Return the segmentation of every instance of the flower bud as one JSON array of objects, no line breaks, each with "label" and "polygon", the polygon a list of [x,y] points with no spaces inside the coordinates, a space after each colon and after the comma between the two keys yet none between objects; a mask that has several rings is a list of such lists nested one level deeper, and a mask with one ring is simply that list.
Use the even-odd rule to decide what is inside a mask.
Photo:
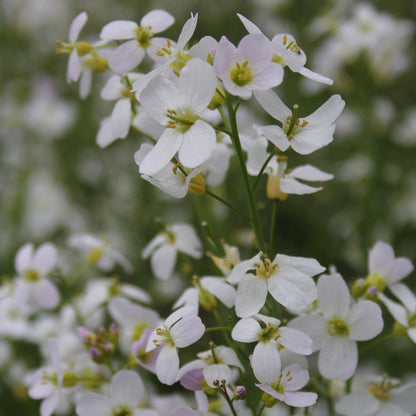
[{"label": "flower bud", "polygon": [[239,385],[235,387],[233,391],[234,392],[233,396],[233,400],[242,400],[246,398],[247,392],[245,387],[241,385]]}]

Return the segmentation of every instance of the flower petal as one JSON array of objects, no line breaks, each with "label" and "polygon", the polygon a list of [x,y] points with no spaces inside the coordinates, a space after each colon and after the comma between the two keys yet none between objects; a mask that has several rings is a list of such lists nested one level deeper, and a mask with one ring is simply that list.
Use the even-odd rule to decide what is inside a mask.
[{"label": "flower petal", "polygon": [[131,39],[135,38],[136,34],[136,30],[138,29],[138,25],[135,21],[121,20],[117,20],[109,23],[103,27],[99,37],[104,40],[120,40]]},{"label": "flower petal", "polygon": [[358,360],[358,349],[355,341],[344,337],[332,336],[325,346],[320,350],[318,361],[318,367],[321,374],[328,379],[337,379],[343,381],[349,379],[355,372]]},{"label": "flower petal", "polygon": [[111,382],[111,400],[114,408],[120,405],[124,405],[130,408],[136,408],[139,404],[144,395],[145,391],[143,382],[139,375],[135,371],[129,370],[121,370],[112,377]]},{"label": "flower petal", "polygon": [[170,328],[170,333],[175,346],[179,348],[183,348],[188,346],[198,341],[203,335],[205,331],[205,327],[201,320],[198,316],[185,316]]},{"label": "flower petal", "polygon": [[312,348],[313,342],[311,338],[303,332],[289,327],[283,327],[278,331],[281,335],[277,342],[289,350],[299,354],[306,355],[312,354]]},{"label": "flower petal", "polygon": [[83,11],[75,17],[71,24],[69,31],[69,39],[70,43],[74,43],[77,39],[79,35],[80,32],[84,26],[88,18],[87,13]]},{"label": "flower petal", "polygon": [[366,391],[360,392],[354,392],[348,395],[343,397],[337,402],[335,407],[337,413],[348,416],[354,416],[358,415],[363,416],[368,416],[372,415],[377,411],[380,406],[380,402],[375,398],[370,393]]},{"label": "flower petal", "polygon": [[269,342],[265,343],[259,342],[256,346],[251,357],[251,364],[254,374],[259,381],[263,383],[270,383],[277,380],[281,370],[281,362],[279,352],[277,346],[275,342]]},{"label": "flower petal", "polygon": [[392,293],[399,299],[410,313],[412,313],[416,312],[416,298],[414,294],[406,285],[399,283],[392,285],[389,288]]},{"label": "flower petal", "polygon": [[158,33],[163,31],[169,27],[173,24],[175,20],[173,16],[167,12],[163,10],[154,10],[144,15],[140,22],[140,26],[150,26],[153,33]]},{"label": "flower petal", "polygon": [[129,98],[124,98],[117,101],[113,109],[110,119],[111,123],[111,127],[113,138],[125,138],[127,135],[130,127],[131,117],[131,102]]},{"label": "flower petal", "polygon": [[320,350],[328,341],[330,336],[327,331],[327,323],[321,316],[315,315],[311,315],[307,316],[303,316],[296,318],[289,322],[289,326],[298,330],[308,335],[312,339],[313,343],[312,347],[314,351]]},{"label": "flower petal", "polygon": [[265,91],[256,91],[254,94],[255,97],[264,110],[277,120],[281,122],[285,122],[287,117],[291,116],[291,112],[289,108],[285,105],[278,95],[271,90],[267,90]]},{"label": "flower petal", "polygon": [[110,416],[112,412],[111,406],[111,402],[109,398],[103,395],[92,392],[88,392],[86,393],[82,393],[77,401],[76,412],[78,416]]},{"label": "flower petal", "polygon": [[235,341],[243,342],[247,343],[259,341],[259,334],[261,331],[261,327],[259,323],[255,319],[251,318],[244,318],[237,322],[232,331],[231,336]]},{"label": "flower petal", "polygon": [[151,258],[151,262],[152,270],[156,277],[163,280],[167,280],[172,276],[174,267],[176,262],[177,254],[176,249],[172,245],[168,244],[160,247],[154,252]]},{"label": "flower petal", "polygon": [[324,275],[320,277],[317,284],[319,305],[322,312],[325,317],[330,318],[336,316],[340,318],[344,318],[350,310],[351,299],[348,287],[342,277],[338,274],[333,275]]},{"label": "flower petal", "polygon": [[215,130],[209,124],[202,120],[197,120],[193,125],[183,136],[182,144],[179,150],[179,160],[185,167],[194,168],[206,161],[212,155],[216,142],[216,137]]},{"label": "flower petal", "polygon": [[181,146],[183,141],[183,135],[177,133],[172,129],[165,129],[164,133],[163,133],[152,150],[144,158],[140,166],[140,174],[153,175],[159,171],[168,164],[173,156],[174,156]]},{"label": "flower petal", "polygon": [[242,278],[238,285],[235,309],[238,317],[248,317],[258,312],[264,305],[267,295],[267,282],[262,278],[258,278],[252,275],[249,275]]},{"label": "flower petal", "polygon": [[34,247],[32,243],[27,243],[21,247],[18,251],[15,257],[15,268],[18,273],[21,274],[26,270],[24,269],[29,269],[33,267],[32,264],[32,260],[34,249]]},{"label": "flower petal", "polygon": [[177,352],[176,347],[169,344],[166,344],[161,350],[158,357],[156,364],[156,373],[159,380],[161,382],[168,385],[172,385],[176,381],[176,377],[179,369],[179,357]]},{"label": "flower petal", "polygon": [[374,302],[365,300],[353,305],[353,306],[347,316],[346,320],[349,326],[350,331],[349,336],[353,339],[359,341],[366,341],[371,339],[378,335],[382,331],[384,324],[380,307]]},{"label": "flower petal", "polygon": [[109,66],[115,73],[124,74],[131,70],[141,63],[144,57],[145,53],[144,49],[140,46],[136,39],[134,39],[126,42],[116,48],[112,53],[109,58],[108,62]]}]

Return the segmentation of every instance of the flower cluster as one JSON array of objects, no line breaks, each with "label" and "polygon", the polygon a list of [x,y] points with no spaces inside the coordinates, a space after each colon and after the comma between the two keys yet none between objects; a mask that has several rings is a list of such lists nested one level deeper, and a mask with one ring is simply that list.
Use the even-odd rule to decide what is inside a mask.
[{"label": "flower cluster", "polygon": [[[42,399],[41,416],[75,413],[79,416],[246,415],[259,416],[270,409],[305,408],[305,413],[324,407],[323,414],[365,415],[406,414],[416,412],[415,383],[401,384],[387,377],[370,383],[364,392],[350,389],[364,350],[356,344],[376,338],[384,331],[383,307],[396,321],[390,333],[416,341],[416,295],[401,281],[414,270],[409,258],[396,258],[391,245],[378,241],[369,252],[368,276],[357,279],[350,289],[340,273],[322,266],[317,259],[295,255],[283,247],[276,251],[276,208],[291,195],[311,194],[323,189],[302,182],[326,182],[334,176],[306,163],[289,170],[294,162],[330,144],[334,140],[335,124],[346,104],[337,93],[309,115],[301,117],[299,104],[286,105],[274,89],[284,82],[285,69],[327,86],[332,84],[332,80],[305,67],[306,55],[291,34],[281,33],[270,39],[253,23],[242,15],[237,15],[248,32],[235,46],[225,35],[218,41],[208,35],[189,48],[199,17],[191,14],[176,40],[155,36],[174,24],[174,17],[164,10],[153,10],[142,17],[139,23],[120,19],[104,25],[96,43],[78,40],[88,16],[84,11],[72,21],[67,43],[59,42],[58,52],[69,54],[67,82],[80,82],[80,96],[85,97],[90,91],[92,72],[108,74],[100,98],[116,102],[110,116],[102,120],[96,141],[103,148],[120,138],[127,138],[134,129],[144,138],[132,158],[137,163],[139,176],[172,198],[183,198],[193,192],[197,207],[202,195],[210,196],[249,224],[251,241],[245,250],[216,237],[214,218],[208,222],[199,211],[200,228],[183,221],[159,222],[159,233],[140,249],[144,265],[150,259],[151,274],[170,290],[180,278],[185,287],[169,306],[163,305],[162,296],[154,299],[141,287],[119,281],[117,274],[134,276],[133,264],[106,240],[86,233],[69,236],[67,246],[80,254],[78,267],[73,267],[68,254],[51,243],[22,245],[15,257],[15,276],[1,286],[0,313],[0,333],[14,339],[32,342],[41,347],[43,364],[25,380],[30,398]],[[238,164],[241,183],[248,205],[243,208],[216,191],[226,179],[231,160]],[[255,105],[273,123],[255,122],[240,136],[237,114],[240,106]],[[269,240],[264,239],[266,221],[256,199],[264,173],[268,176],[262,202],[270,207]],[[174,386],[166,404],[152,383]],[[342,386],[336,394],[332,391],[337,382]]]}]

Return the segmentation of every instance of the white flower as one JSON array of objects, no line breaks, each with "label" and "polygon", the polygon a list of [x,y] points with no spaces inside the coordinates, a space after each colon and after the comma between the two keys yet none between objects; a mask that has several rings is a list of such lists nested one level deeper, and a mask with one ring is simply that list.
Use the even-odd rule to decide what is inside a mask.
[{"label": "white flower", "polygon": [[190,58],[191,60],[191,55],[183,49],[192,36],[195,30],[197,22],[198,14],[194,15],[191,14],[191,18],[186,21],[182,29],[176,44],[167,39],[164,44],[160,45],[159,50],[156,51],[155,56],[161,61],[160,65],[147,74],[142,78],[133,84],[133,90],[139,93],[146,87],[151,80],[160,75],[164,75],[172,70],[177,76]]},{"label": "white flower", "polygon": [[143,382],[140,377],[136,372],[129,370],[121,370],[114,375],[111,380],[110,392],[109,396],[104,395],[93,392],[81,393],[77,401],[76,412],[78,416],[105,416],[124,415],[139,416],[140,414],[138,407],[142,399],[145,395],[145,391]]},{"label": "white flower", "polygon": [[308,371],[303,369],[297,365],[292,365],[285,368],[280,373],[280,361],[279,364],[270,361],[268,365],[263,368],[264,372],[256,376],[261,383],[255,385],[270,396],[266,400],[271,402],[270,405],[278,400],[283,402],[290,406],[297,407],[307,407],[313,405],[316,401],[318,397],[316,393],[304,392],[297,391],[305,386],[309,379]]},{"label": "white flower", "polygon": [[295,353],[309,356],[312,352],[312,341],[310,337],[300,331],[290,328],[280,326],[281,322],[277,319],[259,314],[257,314],[250,318],[245,318],[237,322],[232,331],[231,335],[234,340],[248,343],[257,342],[251,358],[251,366],[256,377],[260,378],[256,375],[262,374],[272,360],[280,365],[281,360],[279,350],[280,345]]},{"label": "white flower", "polygon": [[159,315],[151,309],[143,307],[128,300],[121,297],[117,297],[110,300],[108,307],[108,311],[116,323],[119,325],[121,338],[120,341],[121,347],[124,352],[129,352],[131,348],[132,343],[140,339],[143,332],[146,328],[154,329],[159,321]]},{"label": "white flower", "polygon": [[143,249],[142,258],[147,259],[151,254],[151,264],[154,275],[160,279],[167,280],[172,274],[176,261],[177,253],[181,252],[190,256],[198,259],[202,257],[202,246],[192,226],[185,224],[167,224],[165,230],[160,233]]},{"label": "white flower", "polygon": [[359,391],[355,391],[345,396],[336,403],[336,409],[337,413],[347,416],[408,416],[416,413],[416,384],[414,383],[401,385],[399,388],[393,380],[383,378],[360,388]]},{"label": "white flower", "polygon": [[[322,189],[322,187],[313,187],[302,183],[298,179],[306,181],[327,181],[333,178],[333,175],[322,171],[310,165],[300,166],[292,170],[287,169],[287,156],[275,156],[269,161],[264,171],[268,176],[267,187],[267,197],[285,200],[288,194],[295,194],[300,195],[313,193]],[[244,146],[248,153],[247,163],[248,174],[257,176],[265,162],[269,156],[267,152],[267,141],[263,136],[259,136],[253,140],[244,139]]]},{"label": "white flower", "polygon": [[91,264],[96,264],[98,268],[104,271],[109,271],[113,269],[117,263],[120,264],[126,273],[131,273],[133,270],[131,263],[120,253],[112,248],[111,244],[106,240],[98,238],[90,234],[74,234],[68,239],[67,244],[71,247],[85,253],[87,258],[87,262]]},{"label": "white flower", "polygon": [[38,369],[31,379],[31,386],[28,392],[29,396],[34,399],[43,399],[40,409],[41,416],[51,416],[54,412],[63,396],[65,396],[64,387],[73,387],[76,383],[76,377],[71,373],[64,373],[64,365],[61,360],[59,346],[57,340],[54,338],[50,338],[47,342],[47,348],[51,362],[51,365]]},{"label": "white flower", "polygon": [[272,54],[270,42],[262,35],[252,34],[245,36],[240,42],[237,49],[225,36],[220,40],[215,53],[214,68],[217,75],[223,82],[226,89],[233,95],[237,95],[244,99],[251,98],[252,91],[265,90],[279,85],[283,79],[283,68],[278,64],[271,62]]},{"label": "white flower", "polygon": [[[189,191],[202,195],[205,194],[205,180],[201,173],[203,171],[203,167],[199,167],[194,169],[186,169],[170,162],[167,165],[157,172],[151,175],[142,174],[141,177],[168,194],[169,195],[175,198],[182,198],[186,196]],[[141,164],[146,155],[150,153],[154,146],[144,142],[134,156],[136,164],[140,167]]]},{"label": "white flower", "polygon": [[58,48],[58,52],[70,53],[70,55],[67,70],[67,82],[70,83],[78,80],[81,74],[81,68],[80,57],[89,53],[91,49],[91,45],[85,42],[77,42],[78,37],[82,29],[85,25],[87,21],[88,17],[85,12],[81,12],[80,14],[75,17],[70,26],[69,33],[69,43],[63,43],[59,42],[64,48]]},{"label": "white flower", "polygon": [[235,351],[230,348],[223,346],[215,346],[214,351],[215,357],[211,349],[197,354],[199,359],[189,362],[179,370],[177,377],[183,387],[189,390],[195,391],[203,389],[203,380],[211,387],[214,387],[214,381],[217,380],[221,381],[225,379],[227,384],[235,382],[238,376],[229,366],[237,368],[244,372],[244,368],[239,360]]},{"label": "white flower", "polygon": [[[216,142],[216,136],[214,128],[199,116],[206,109],[214,94],[217,83],[214,71],[210,65],[194,57],[182,70],[177,85],[168,79],[161,77],[153,79],[149,84],[140,94],[140,101],[147,114],[166,128],[154,147],[143,160],[140,166],[140,174],[151,175],[161,170],[172,158],[178,151],[178,159],[186,168],[194,168],[206,161],[212,155]],[[201,79],[205,80],[201,85]]]},{"label": "white flower", "polygon": [[134,95],[131,91],[132,83],[139,78],[140,78],[141,74],[129,73],[122,77],[115,75],[111,76],[101,91],[101,97],[105,100],[117,100],[110,117],[110,124],[113,140],[126,137],[129,130],[133,114],[133,110],[132,106],[137,102]]},{"label": "white flower", "polygon": [[217,306],[217,302],[215,298],[217,298],[229,308],[233,307],[235,303],[236,293],[235,289],[224,280],[226,278],[206,276],[199,279],[194,279],[193,283],[195,287],[186,289],[185,291],[174,304],[174,308],[176,308],[184,305],[193,307],[197,313],[198,312],[199,304],[205,309],[209,311]]},{"label": "white flower", "polygon": [[347,285],[339,274],[321,276],[317,284],[319,307],[320,313],[296,318],[290,322],[290,326],[308,334],[313,340],[313,351],[319,351],[318,366],[320,373],[325,377],[331,379],[347,380],[354,374],[358,359],[358,354],[356,341],[366,341],[372,339],[383,330],[383,321],[380,308],[375,302],[364,300],[351,306],[351,297]]},{"label": "white flower", "polygon": [[116,48],[111,55],[109,59],[109,65],[112,70],[117,73],[124,74],[139,65],[143,59],[146,50],[150,50],[157,49],[164,39],[160,38],[154,38],[154,34],[164,31],[174,23],[174,18],[168,12],[161,10],[153,10],[145,15],[141,20],[139,25],[133,21],[119,20],[111,22],[103,27],[100,35],[101,39],[108,41],[111,40],[128,40]]},{"label": "white flower", "polygon": [[179,368],[179,357],[177,352],[177,348],[184,348],[196,342],[201,338],[205,331],[205,327],[200,318],[193,314],[195,309],[185,307],[179,309],[171,314],[164,322],[161,326],[154,330],[150,336],[146,349],[146,352],[154,350],[156,347],[163,346],[157,358],[156,367],[156,373],[158,378],[162,383],[170,385],[176,381]]},{"label": "white flower", "polygon": [[412,291],[408,287],[400,283],[389,286],[391,291],[401,302],[403,306],[389,299],[382,293],[378,295],[379,298],[384,304],[397,322],[403,326],[403,328],[395,328],[395,330],[404,330],[412,340],[412,341],[416,343],[416,297]]},{"label": "white flower", "polygon": [[369,258],[368,262],[369,274],[366,279],[366,283],[376,286],[378,290],[382,292],[386,287],[390,287],[401,280],[413,271],[414,267],[410,260],[407,258],[401,257],[395,258],[393,249],[389,244],[379,241],[374,246],[369,253]]},{"label": "white flower", "polygon": [[[233,270],[226,280],[232,283],[238,283],[237,295],[235,308],[237,316],[242,317],[248,317],[258,312],[263,306],[266,300],[268,291],[275,300],[284,306],[291,309],[298,309],[311,302],[316,298],[317,294],[315,284],[311,276],[321,273],[325,270],[316,260],[302,257],[295,257],[279,254],[278,253],[272,261],[260,252],[251,259],[242,262],[235,266]],[[255,274],[251,273],[254,269]]]},{"label": "white flower", "polygon": [[33,244],[28,243],[20,248],[15,258],[15,267],[19,277],[16,282],[14,290],[13,297],[17,305],[22,308],[37,309],[53,309],[60,303],[60,295],[54,284],[46,277],[54,267],[57,260],[57,251],[54,245],[50,243],[43,243],[35,252]]},{"label": "white flower", "polygon": [[[293,36],[289,34],[279,34],[274,36],[271,42],[273,54],[272,62],[276,62],[284,67],[288,66],[293,72],[297,72],[306,77],[316,81],[330,85],[333,85],[333,80],[323,76],[304,67],[306,60],[306,56],[304,52],[297,44]],[[240,14],[237,14],[243,24],[249,33],[254,34],[259,34],[264,35],[258,27],[252,22]]]},{"label": "white flower", "polygon": [[313,113],[308,116],[301,119],[297,117],[297,106],[292,112],[272,90],[268,91],[259,91],[254,94],[261,106],[273,117],[282,123],[281,127],[273,125],[269,126],[256,126],[258,134],[262,134],[272,143],[282,151],[286,150],[290,147],[296,152],[302,154],[309,154],[333,141],[333,135],[335,128],[335,121],[342,111],[344,107],[345,103],[339,95],[334,95]]}]

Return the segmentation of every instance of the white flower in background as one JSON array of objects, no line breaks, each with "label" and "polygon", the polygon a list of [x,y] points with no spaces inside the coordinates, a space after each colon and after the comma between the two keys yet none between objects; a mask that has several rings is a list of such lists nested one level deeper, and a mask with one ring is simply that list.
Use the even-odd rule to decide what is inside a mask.
[{"label": "white flower in background", "polygon": [[412,107],[407,109],[404,115],[404,119],[394,128],[395,133],[392,137],[393,141],[405,147],[412,147],[416,145],[416,107]]},{"label": "white flower in background", "polygon": [[152,270],[156,277],[165,280],[169,279],[172,275],[178,252],[183,253],[198,259],[202,257],[202,246],[193,227],[187,224],[167,224],[164,231],[161,232],[153,239],[149,243],[142,251],[142,258],[145,259],[151,256],[151,264]]},{"label": "white flower in background", "polygon": [[109,66],[116,73],[123,74],[131,70],[141,63],[145,55],[145,51],[150,51],[155,52],[165,39],[153,37],[155,33],[159,33],[171,26],[174,22],[174,17],[167,12],[162,10],[153,10],[141,18],[140,27],[136,22],[124,20],[119,20],[111,22],[103,27],[100,38],[106,41],[115,40],[128,40],[116,48],[112,53],[109,59]]},{"label": "white flower in background", "polygon": [[319,396],[315,393],[298,391],[306,385],[309,380],[309,375],[308,371],[303,369],[297,365],[292,365],[285,368],[281,372],[280,363],[271,361],[263,367],[256,377],[261,383],[255,385],[269,395],[261,399],[268,405],[272,405],[280,400],[290,406],[297,407],[307,407],[313,405]]},{"label": "white flower in background", "polygon": [[363,386],[342,398],[337,402],[335,408],[337,413],[347,416],[409,416],[416,413],[416,384],[414,383],[399,385],[398,381],[383,377],[368,384]]},{"label": "white flower in background", "polygon": [[181,70],[192,57],[184,48],[192,36],[195,30],[197,22],[198,14],[194,16],[191,12],[191,17],[185,23],[178,38],[178,40],[176,44],[168,39],[162,44],[159,47],[155,54],[154,58],[157,58],[159,65],[139,80],[134,83],[133,90],[139,93],[143,90],[151,80],[160,75],[164,75],[172,71],[178,76]]},{"label": "white flower in background", "polygon": [[278,64],[271,62],[272,54],[270,42],[262,35],[254,35],[246,35],[240,42],[237,48],[225,37],[220,40],[215,53],[214,68],[217,75],[223,82],[225,88],[233,95],[239,96],[244,99],[249,99],[253,91],[264,90],[277,86],[283,81],[283,68]]},{"label": "white flower in background", "polygon": [[143,382],[139,375],[135,372],[131,370],[121,370],[114,375],[111,380],[109,395],[104,395],[93,392],[82,392],[77,400],[76,410],[77,416],[119,416],[124,415],[139,416],[141,413],[141,409],[138,409],[139,404],[145,397],[145,390]]},{"label": "white flower in background", "polygon": [[78,81],[81,74],[81,68],[80,57],[87,55],[91,51],[92,47],[89,43],[81,41],[77,41],[79,35],[82,29],[86,24],[88,17],[85,12],[82,12],[75,17],[70,26],[69,33],[69,43],[57,42],[61,46],[57,50],[58,53],[70,53],[70,55],[67,70],[67,82],[69,83]]},{"label": "white flower in background", "polygon": [[[277,156],[271,158],[263,172],[268,175],[267,188],[267,197],[283,200],[287,198],[288,194],[295,194],[300,195],[313,193],[323,189],[321,187],[313,187],[302,183],[298,179],[306,181],[327,181],[332,179],[333,175],[322,171],[310,165],[301,166],[294,169],[287,169],[287,156]],[[247,151],[247,169],[249,174],[257,176],[267,159],[270,155],[267,151],[267,141],[263,136],[259,136],[255,139],[244,139],[244,146]]]},{"label": "white flower in background", "polygon": [[364,281],[370,285],[374,285],[380,292],[384,291],[386,287],[390,287],[404,278],[413,271],[414,267],[410,260],[408,258],[400,257],[395,257],[393,248],[389,244],[379,241],[378,241],[369,252],[368,266],[369,270],[369,274]]},{"label": "white flower in background", "polygon": [[141,74],[135,73],[129,73],[122,77],[115,75],[111,76],[101,91],[101,98],[112,101],[117,100],[110,117],[110,124],[113,140],[126,137],[129,130],[133,113],[133,107],[137,102],[134,93],[131,92],[133,82],[140,78]]},{"label": "white flower in background", "polygon": [[130,352],[132,343],[140,339],[143,332],[146,328],[154,329],[159,321],[160,319],[158,313],[150,309],[141,306],[121,297],[116,297],[111,299],[108,306],[108,310],[111,316],[118,325],[120,329],[120,344],[123,351],[127,353]]},{"label": "white flower in background", "polygon": [[[205,180],[201,173],[204,169],[203,166],[193,169],[184,168],[174,164],[169,161],[167,165],[157,172],[151,175],[142,174],[141,177],[174,198],[184,198],[188,193],[188,191],[201,195],[205,194]],[[134,156],[136,164],[140,167],[141,163],[148,153],[150,153],[154,146],[144,142]]]},{"label": "white flower in background", "polygon": [[206,276],[200,279],[198,278],[194,278],[193,283],[194,287],[188,288],[178,299],[174,304],[174,308],[182,306],[189,306],[194,308],[197,315],[200,303],[205,310],[209,311],[218,306],[217,305],[216,297],[229,308],[233,307],[235,303],[236,293],[235,289],[230,284],[226,283],[225,278]]},{"label": "white flower in background", "polygon": [[308,116],[303,118],[297,118],[297,107],[295,106],[292,112],[272,90],[268,91],[259,91],[255,93],[255,97],[263,108],[274,118],[283,124],[281,127],[275,125],[265,126],[256,126],[257,132],[263,135],[280,150],[285,151],[290,147],[296,152],[302,154],[309,154],[333,141],[333,136],[335,129],[335,121],[343,110],[345,103],[339,95],[333,95],[320,107],[314,112]]},{"label": "white flower in background", "polygon": [[208,254],[218,269],[226,276],[228,276],[236,265],[241,262],[240,257],[239,251],[238,247],[227,244],[223,244],[223,247],[225,255],[224,257],[215,256],[212,254]]},{"label": "white flower in background", "polygon": [[402,305],[391,300],[382,293],[378,295],[379,299],[383,302],[396,321],[394,329],[394,333],[398,335],[404,335],[407,333],[411,340],[416,343],[416,297],[412,291],[408,287],[400,283],[390,286],[390,291],[401,301]]},{"label": "white flower in background", "polygon": [[[223,183],[225,179],[228,170],[231,157],[234,153],[229,136],[224,136],[226,137],[221,137],[221,141],[217,141],[211,156],[208,160],[204,165],[204,169],[207,173],[207,177],[206,180],[208,185],[214,187],[219,185]],[[218,139],[218,133],[217,136]]]},{"label": "white flower in background", "polygon": [[227,384],[235,382],[238,378],[238,373],[234,370],[239,369],[244,373],[244,369],[235,351],[229,347],[221,346],[216,346],[211,350],[206,351],[197,354],[199,359],[192,361],[181,367],[178,373],[177,378],[180,382],[182,386],[188,390],[194,391],[203,390],[206,385],[214,388],[214,381],[217,380],[221,381],[225,379]]},{"label": "white flower in background", "polygon": [[354,374],[358,360],[358,353],[356,341],[367,341],[378,335],[383,330],[383,321],[380,308],[376,303],[366,300],[351,305],[352,300],[347,285],[339,274],[324,275],[319,278],[317,285],[318,292],[319,312],[312,315],[298,317],[290,322],[290,326],[307,334],[313,339],[313,351],[319,351],[318,364],[319,372],[328,379],[346,380]]},{"label": "white flower in background", "polygon": [[29,243],[20,248],[15,258],[15,267],[19,277],[16,281],[13,296],[16,304],[19,308],[38,309],[53,309],[59,304],[61,297],[56,287],[47,276],[55,266],[57,259],[57,250],[53,244],[49,243],[44,243],[35,250],[33,244]]},{"label": "white flower in background", "polygon": [[[147,114],[166,128],[154,147],[145,157],[140,166],[140,173],[150,175],[159,171],[178,153],[179,162],[187,168],[194,168],[206,161],[212,155],[216,142],[216,136],[214,128],[199,116],[207,108],[215,92],[217,83],[215,73],[210,65],[194,57],[182,70],[177,85],[168,79],[160,77],[151,81],[147,87],[141,92],[139,98],[142,105]],[[203,85],[200,80],[204,79]]]},{"label": "white flower in background", "polygon": [[112,248],[111,244],[104,239],[98,238],[90,234],[75,234],[68,238],[67,244],[72,248],[79,250],[86,255],[86,261],[90,264],[95,264],[100,269],[104,271],[111,271],[117,263],[124,269],[126,273],[132,273],[133,268],[130,262],[120,253]]},{"label": "white flower in background", "polygon": [[301,308],[306,304],[313,302],[317,296],[316,286],[311,276],[322,273],[325,269],[314,259],[277,254],[272,262],[261,252],[251,259],[242,262],[235,266],[231,273],[227,278],[228,282],[238,284],[236,303],[235,307],[237,316],[245,318],[257,313],[264,306],[268,291],[276,301],[286,307],[292,309],[297,309]]},{"label": "white flower in background", "polygon": [[156,374],[156,367],[157,359],[161,349],[164,348],[161,346],[157,347],[151,351],[146,351],[146,349],[149,339],[152,334],[152,329],[148,328],[145,328],[142,333],[139,339],[132,344],[130,352],[132,357],[138,365],[155,374]]},{"label": "white flower in background", "polygon": [[137,302],[150,303],[151,299],[147,293],[136,285],[125,283],[120,283],[117,279],[95,278],[87,283],[81,297],[77,300],[79,309],[86,325],[90,328],[96,328],[103,324],[103,308],[113,297],[124,297]]},{"label": "white flower in background", "polygon": [[77,384],[77,380],[74,374],[69,372],[65,372],[65,365],[62,361],[58,341],[54,338],[50,338],[47,342],[47,348],[49,355],[51,365],[38,369],[30,379],[30,387],[28,393],[31,398],[36,399],[43,399],[40,409],[41,416],[51,416],[68,392],[69,389]]},{"label": "white flower in background", "polygon": [[174,312],[156,329],[150,335],[146,349],[146,353],[162,345],[162,347],[157,358],[156,367],[156,373],[160,382],[170,385],[176,382],[179,368],[179,358],[177,348],[184,348],[198,341],[203,335],[205,331],[205,327],[200,318],[194,314],[194,309],[185,307],[179,309]]},{"label": "white flower in background", "polygon": [[[306,60],[306,56],[304,52],[297,44],[293,36],[289,34],[279,34],[274,36],[271,41],[272,51],[273,52],[272,61],[282,65],[282,67],[288,66],[293,72],[297,72],[306,77],[315,81],[330,85],[333,85],[333,80],[323,76],[304,67]],[[255,24],[240,14],[237,14],[243,24],[249,33],[261,35],[265,36]]]},{"label": "white flower in background", "polygon": [[255,376],[259,379],[258,375],[263,374],[265,368],[267,368],[269,362],[279,363],[280,367],[281,360],[279,350],[280,346],[285,348],[295,353],[303,355],[308,355],[312,354],[312,339],[302,332],[292,328],[280,326],[281,321],[275,318],[259,314],[255,314],[253,317],[241,319],[234,327],[231,334],[232,338],[236,341],[247,343],[257,342],[251,357],[251,364]]}]

